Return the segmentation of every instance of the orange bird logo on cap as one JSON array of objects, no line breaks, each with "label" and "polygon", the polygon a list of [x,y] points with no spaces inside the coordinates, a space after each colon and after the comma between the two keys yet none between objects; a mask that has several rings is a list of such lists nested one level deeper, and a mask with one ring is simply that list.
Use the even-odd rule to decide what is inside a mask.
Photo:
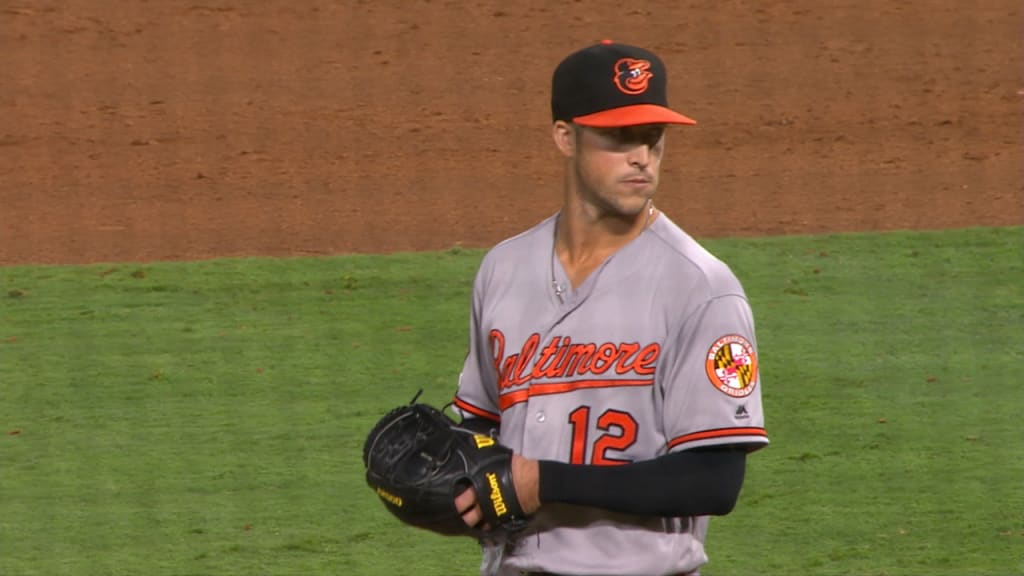
[{"label": "orange bird logo on cap", "polygon": [[647,90],[650,78],[654,76],[649,70],[651,65],[650,61],[631,58],[622,58],[615,63],[615,74],[614,81],[619,90],[627,94],[633,95],[640,94]]}]

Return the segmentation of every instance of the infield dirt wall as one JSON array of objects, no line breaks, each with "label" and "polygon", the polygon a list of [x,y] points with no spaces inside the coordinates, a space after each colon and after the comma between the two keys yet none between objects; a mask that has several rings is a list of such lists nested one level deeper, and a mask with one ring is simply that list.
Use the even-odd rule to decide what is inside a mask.
[{"label": "infield dirt wall", "polygon": [[697,237],[1022,224],[1024,95],[1021,3],[1017,0],[866,0],[576,2],[239,0],[0,0],[0,264],[164,260],[250,255],[278,256],[485,247],[536,222],[559,208],[561,167],[550,140],[548,97],[551,70],[566,53],[604,38],[651,47],[667,61],[671,105],[700,121],[696,127],[672,129],[658,206]]}]

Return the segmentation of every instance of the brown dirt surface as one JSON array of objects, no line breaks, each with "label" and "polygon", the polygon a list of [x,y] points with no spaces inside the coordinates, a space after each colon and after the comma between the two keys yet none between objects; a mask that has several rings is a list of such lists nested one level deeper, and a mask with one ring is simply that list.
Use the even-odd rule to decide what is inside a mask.
[{"label": "brown dirt surface", "polygon": [[658,206],[697,237],[712,237],[1022,224],[1024,91],[1020,0],[831,1],[799,0],[705,2],[694,0],[523,2],[256,0],[0,0],[0,264],[162,260],[251,255],[279,256],[486,247],[554,212],[559,207],[561,166],[550,140],[548,97],[551,70],[566,53],[606,37],[658,51],[669,67],[671,104],[700,122],[697,127],[672,129]]}]

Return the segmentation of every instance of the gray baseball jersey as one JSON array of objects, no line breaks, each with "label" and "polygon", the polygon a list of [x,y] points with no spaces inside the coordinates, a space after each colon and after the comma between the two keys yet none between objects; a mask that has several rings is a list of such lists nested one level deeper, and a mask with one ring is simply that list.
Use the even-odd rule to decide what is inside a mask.
[{"label": "gray baseball jersey", "polygon": [[[615,253],[573,291],[554,251],[556,215],[494,247],[483,259],[474,282],[469,347],[454,402],[460,413],[500,422],[500,442],[529,458],[593,465],[616,465],[654,458],[673,451],[718,444],[747,444],[752,450],[766,445],[753,317],[743,289],[731,270],[661,213],[648,229]],[[594,508],[544,503],[527,533],[506,549],[501,574],[528,571],[597,575],[650,575],[694,572],[707,561],[703,546],[708,518],[661,518],[624,515]]]}]

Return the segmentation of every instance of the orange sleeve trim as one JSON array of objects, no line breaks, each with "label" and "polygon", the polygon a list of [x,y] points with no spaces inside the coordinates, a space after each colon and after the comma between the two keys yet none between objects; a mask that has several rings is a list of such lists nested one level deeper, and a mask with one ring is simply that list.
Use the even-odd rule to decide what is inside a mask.
[{"label": "orange sleeve trim", "polygon": [[500,414],[488,411],[471,404],[463,400],[456,396],[453,400],[453,404],[458,407],[458,408],[475,416],[500,423]]},{"label": "orange sleeve trim", "polygon": [[499,407],[501,411],[504,411],[516,404],[527,401],[530,395],[528,389],[523,389],[501,395],[499,398]]},{"label": "orange sleeve trim", "polygon": [[526,401],[531,397],[567,393],[582,389],[622,387],[634,387],[651,386],[655,383],[653,379],[647,379],[633,380],[621,379],[619,380],[583,380],[544,384],[534,384],[526,388],[503,394],[499,397],[499,409],[503,411],[516,404]]},{"label": "orange sleeve trim", "polygon": [[758,436],[767,438],[767,434],[764,428],[744,427],[746,428],[723,428],[692,433],[677,437],[669,441],[668,445],[671,449],[682,444],[701,440],[712,439],[725,437],[746,436]]}]

